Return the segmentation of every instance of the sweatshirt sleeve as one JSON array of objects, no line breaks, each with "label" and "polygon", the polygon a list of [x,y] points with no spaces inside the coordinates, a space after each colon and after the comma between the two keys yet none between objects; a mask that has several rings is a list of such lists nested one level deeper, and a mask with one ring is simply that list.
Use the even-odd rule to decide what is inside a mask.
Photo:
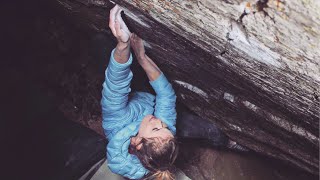
[{"label": "sweatshirt sleeve", "polygon": [[117,62],[114,58],[114,54],[115,48],[111,54],[109,64],[105,72],[105,80],[103,84],[102,97],[101,101],[102,111],[102,123],[106,137],[109,139],[118,131],[123,127],[129,123],[130,123],[131,118],[129,117],[131,112],[128,106],[128,95],[131,90],[130,85],[133,75],[130,69],[130,65],[132,64],[132,55],[130,54],[129,60],[123,64]]},{"label": "sweatshirt sleeve", "polygon": [[155,111],[154,115],[168,125],[169,128],[175,136],[176,130],[176,126],[175,128],[176,122],[176,115],[177,115],[175,107],[176,105],[176,96],[171,84],[169,82],[163,73],[161,73],[161,75],[155,80],[150,82],[151,86],[152,86],[156,93],[156,100]]}]

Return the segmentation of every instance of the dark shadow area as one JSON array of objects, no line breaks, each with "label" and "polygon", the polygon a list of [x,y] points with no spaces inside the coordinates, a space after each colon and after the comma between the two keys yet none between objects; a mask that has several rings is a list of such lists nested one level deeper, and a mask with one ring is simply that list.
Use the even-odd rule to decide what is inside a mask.
[{"label": "dark shadow area", "polygon": [[[43,89],[25,78],[23,82],[5,85],[12,90],[16,88],[9,85],[15,86],[19,83],[19,92],[8,92],[5,94],[10,100],[10,104],[6,104],[4,115],[9,124],[6,124],[5,135],[5,174],[8,179],[76,179],[82,175],[93,165],[100,160],[105,157],[105,152],[106,140],[95,132],[77,123],[68,120],[52,103],[53,101],[49,99],[47,95],[43,93]],[[19,82],[19,79],[11,79],[15,82]],[[13,75],[9,71],[7,75]],[[20,73],[15,72],[14,76]]]},{"label": "dark shadow area", "polygon": [[[0,17],[4,19],[1,31],[2,36],[1,79],[1,88],[0,92],[2,103],[0,117],[3,121],[2,130],[3,135],[2,162],[4,166],[2,177],[8,179],[76,179],[82,175],[94,164],[105,157],[106,141],[104,137],[78,123],[70,121],[60,109],[59,104],[64,101],[58,97],[66,96],[70,92],[62,90],[64,87],[56,83],[64,80],[68,75],[62,73],[79,71],[83,65],[70,60],[76,57],[78,46],[69,40],[79,38],[79,32],[73,32],[57,23],[56,18],[63,18],[55,14],[44,2],[37,1],[2,3],[1,11],[5,16]],[[76,90],[82,91],[81,84]]]}]

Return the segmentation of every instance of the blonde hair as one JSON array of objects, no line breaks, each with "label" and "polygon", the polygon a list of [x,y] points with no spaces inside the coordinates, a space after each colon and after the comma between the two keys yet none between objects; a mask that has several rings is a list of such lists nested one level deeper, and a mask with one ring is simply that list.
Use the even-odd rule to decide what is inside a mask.
[{"label": "blonde hair", "polygon": [[158,141],[155,140],[155,138],[151,138],[145,139],[145,137],[142,141],[142,146],[139,151],[135,147],[131,147],[132,153],[136,155],[145,168],[151,172],[143,179],[148,180],[173,180],[174,178],[172,172],[175,168],[173,164],[177,158],[179,146],[175,138],[165,139],[158,138]]},{"label": "blonde hair", "polygon": [[154,173],[150,176],[144,179],[147,180],[174,180],[174,177],[172,173],[168,170],[163,170],[165,171],[158,170],[158,171]]}]

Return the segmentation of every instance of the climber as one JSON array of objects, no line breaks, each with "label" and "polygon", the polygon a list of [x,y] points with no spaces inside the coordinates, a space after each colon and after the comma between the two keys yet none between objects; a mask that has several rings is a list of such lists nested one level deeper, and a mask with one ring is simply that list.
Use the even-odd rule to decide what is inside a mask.
[{"label": "climber", "polygon": [[[107,146],[107,156],[108,166],[112,172],[116,173],[131,179],[139,179],[145,177],[152,179],[173,179],[172,171],[174,162],[178,153],[178,145],[175,137],[176,131],[176,118],[177,114],[175,109],[176,103],[176,95],[171,85],[163,73],[159,68],[145,53],[143,40],[133,33],[131,33],[121,17],[121,13],[122,9],[117,5],[110,11],[109,26],[118,43],[115,49],[112,51],[103,86],[101,103],[102,107],[103,128],[109,142]],[[130,68],[133,59],[130,50],[130,46],[132,48],[136,57],[138,62],[146,73],[151,85],[155,92],[156,96],[146,92],[136,92],[129,94],[131,90],[130,85],[133,75]],[[224,140],[211,141],[219,146],[227,146],[231,142],[218,128],[214,127],[216,139],[222,139]],[[190,122],[198,119],[186,114],[184,118]],[[198,132],[199,137],[211,136],[211,134],[205,134]],[[183,125],[187,131],[191,123]],[[188,133],[184,135],[196,135],[197,131],[193,133]],[[215,126],[211,124],[207,127]],[[182,129],[181,134],[185,133]]]},{"label": "climber", "polygon": [[[178,151],[178,147],[174,136],[176,131],[175,125],[176,121],[176,112],[175,107],[176,97],[173,89],[165,76],[151,59],[145,54],[143,42],[137,35],[131,34],[121,17],[121,9],[117,4],[110,12],[109,26],[113,34],[117,39],[118,43],[116,47],[112,52],[106,74],[106,78],[103,84],[102,101],[101,99],[103,122],[103,127],[109,142],[107,146],[107,158],[109,168],[115,173],[120,174],[131,179],[139,179],[148,174],[150,177],[160,179],[172,179],[170,171],[177,156]],[[139,63],[145,71],[156,94],[156,97],[148,93],[138,92],[131,95],[129,102],[130,83],[133,75],[130,70],[130,66],[132,62],[132,56],[130,52],[130,46],[132,47]],[[130,148],[132,154],[128,153]]]}]

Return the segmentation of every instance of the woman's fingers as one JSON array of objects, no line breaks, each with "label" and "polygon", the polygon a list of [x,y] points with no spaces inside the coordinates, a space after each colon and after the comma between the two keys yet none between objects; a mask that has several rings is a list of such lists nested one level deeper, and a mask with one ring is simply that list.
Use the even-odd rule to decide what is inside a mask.
[{"label": "woman's fingers", "polygon": [[115,19],[118,23],[119,21],[119,25],[120,24],[122,20],[121,15],[122,9],[120,8],[119,7],[115,15]]},{"label": "woman's fingers", "polygon": [[109,22],[109,26],[114,36],[117,36],[115,26],[116,14],[119,8],[119,7],[117,4],[115,7],[110,10]]},{"label": "woman's fingers", "polygon": [[121,15],[122,9],[119,7],[118,7],[116,12],[115,15],[115,22],[116,20],[115,27],[118,38],[119,37],[120,39],[123,34],[123,32],[121,26],[121,22],[122,20]]},{"label": "woman's fingers", "polygon": [[[126,32],[130,34],[131,33],[127,26],[123,20],[121,16],[121,11],[119,16],[120,16],[119,20],[120,18],[120,24],[122,29]],[[123,10],[122,9],[122,11],[123,11]]]},{"label": "woman's fingers", "polygon": [[126,25],[123,20],[121,16],[121,13],[123,10],[120,6],[116,5],[115,7],[110,10],[109,25],[110,28],[114,36],[119,40],[123,42],[127,42],[129,40],[130,36],[131,33]]},{"label": "woman's fingers", "polygon": [[132,37],[133,35],[132,33],[130,36],[130,41],[132,44],[133,46],[134,44],[134,42]]},{"label": "woman's fingers", "polygon": [[117,37],[121,37],[122,35],[122,31],[120,27],[120,24],[117,20],[115,23],[115,28]]},{"label": "woman's fingers", "polygon": [[121,29],[123,29],[126,33],[130,34],[131,33],[128,28],[124,21],[123,20],[121,16],[121,12],[124,10],[121,8],[120,7],[116,15],[116,19],[120,24]]},{"label": "woman's fingers", "polygon": [[131,39],[132,44],[133,42],[134,49],[136,45],[136,35],[137,34],[133,33]]},{"label": "woman's fingers", "polygon": [[121,11],[124,11],[119,7],[116,12],[116,19],[119,20],[121,20],[118,18],[121,18]]}]

